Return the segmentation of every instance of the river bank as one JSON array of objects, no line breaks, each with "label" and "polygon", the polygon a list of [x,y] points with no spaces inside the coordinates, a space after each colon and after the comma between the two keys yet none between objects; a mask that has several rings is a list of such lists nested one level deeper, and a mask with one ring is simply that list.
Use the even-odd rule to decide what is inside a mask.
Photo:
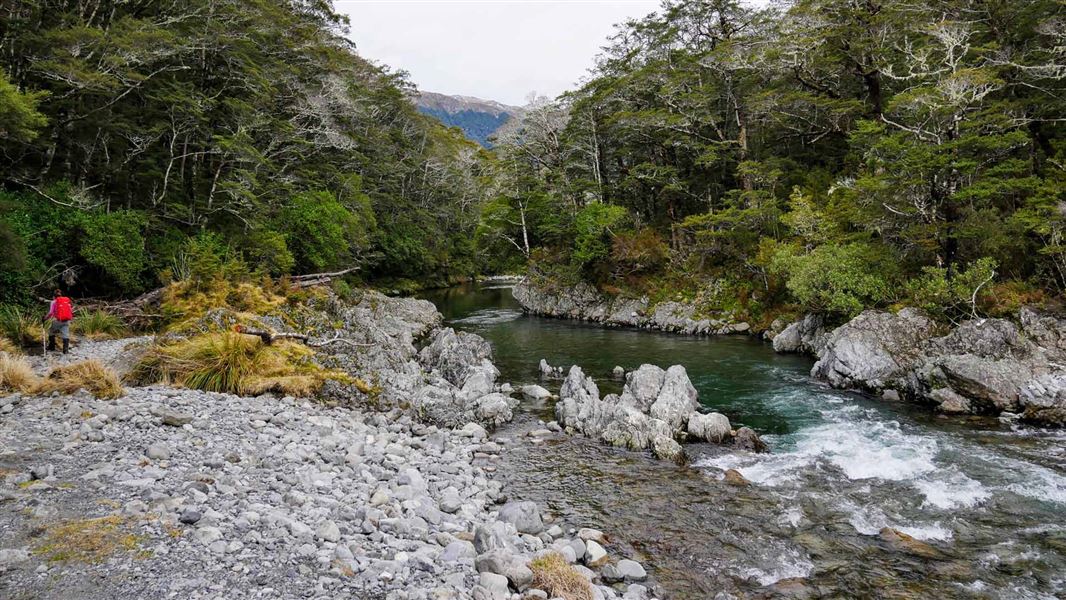
[{"label": "river bank", "polygon": [[[0,590],[9,598],[106,597],[110,598],[257,597],[469,598],[507,600],[519,592],[530,598],[548,598],[537,557],[558,554],[595,598],[650,598],[641,565],[625,559],[602,533],[553,516],[534,503],[518,500],[493,477],[502,455],[543,438],[494,434],[488,431],[511,418],[509,384],[499,381],[483,339],[440,326],[441,316],[429,302],[365,293],[352,303],[314,300],[307,326],[319,336],[329,329],[354,344],[325,345],[317,360],[375,384],[370,392],[328,383],[316,399],[269,394],[252,397],[159,386],[126,386],[117,400],[98,399],[85,391],[52,395],[13,394],[0,397],[0,533]],[[81,343],[69,354],[27,358],[40,376],[50,368],[94,357],[117,372],[129,372],[150,338]]]}]

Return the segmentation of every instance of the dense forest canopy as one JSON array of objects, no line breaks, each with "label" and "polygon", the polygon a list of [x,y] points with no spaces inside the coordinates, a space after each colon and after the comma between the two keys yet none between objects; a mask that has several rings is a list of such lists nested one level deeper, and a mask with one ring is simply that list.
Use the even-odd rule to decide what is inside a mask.
[{"label": "dense forest canopy", "polygon": [[730,0],[665,1],[659,12],[620,26],[582,87],[557,99],[538,100],[498,133],[491,153],[415,110],[406,78],[360,58],[345,36],[345,21],[327,1],[193,0],[23,0],[0,8],[0,301],[27,301],[58,280],[84,295],[128,296],[201,268],[228,265],[277,276],[361,265],[363,277],[442,281],[457,275],[528,270],[545,283],[590,280],[606,291],[684,298],[711,310],[735,310],[757,319],[806,309],[848,315],[869,306],[919,305],[947,318],[1010,311],[1025,302],[1059,302],[1066,287],[1066,4],[1061,0],[799,0],[763,7]]},{"label": "dense forest canopy", "polygon": [[850,315],[867,306],[918,304],[947,316],[1052,299],[1066,289],[1066,85],[1066,5],[1060,0],[803,0],[763,9],[732,0],[666,1],[658,13],[620,27],[586,84],[555,102],[542,103],[500,137],[501,193],[489,204],[482,236],[531,258],[531,271],[549,281],[593,280],[604,288],[656,294],[675,293],[711,308],[740,309],[765,317],[771,307],[793,306]]},{"label": "dense forest canopy", "polygon": [[416,111],[407,98],[412,88],[403,77],[361,59],[345,36],[345,20],[325,1],[196,0],[192,1],[27,0],[3,3],[0,12],[0,234],[5,249],[0,268],[0,302],[45,295],[49,284],[61,279],[80,295],[128,295],[158,286],[161,279],[181,276],[194,261],[222,254],[273,275],[310,272],[360,265],[368,276],[439,278],[475,271],[473,238],[483,186],[481,149]]}]

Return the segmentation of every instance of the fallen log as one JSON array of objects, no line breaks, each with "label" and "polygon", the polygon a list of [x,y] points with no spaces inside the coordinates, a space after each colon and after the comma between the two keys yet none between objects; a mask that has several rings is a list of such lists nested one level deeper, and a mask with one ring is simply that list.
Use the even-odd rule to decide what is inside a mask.
[{"label": "fallen log", "polygon": [[292,285],[299,288],[313,287],[314,286],[328,284],[335,278],[357,271],[360,267],[357,266],[334,272],[318,273],[292,276],[288,277]]},{"label": "fallen log", "polygon": [[356,347],[368,347],[374,345],[366,343],[358,343],[351,340],[340,338],[338,333],[338,335],[330,339],[317,342],[311,340],[310,336],[305,334],[281,332],[274,332],[263,330],[251,329],[238,325],[233,328],[238,333],[259,337],[266,345],[271,345],[274,341],[282,339],[291,339],[300,341],[309,347],[316,348],[336,343],[340,343]]}]

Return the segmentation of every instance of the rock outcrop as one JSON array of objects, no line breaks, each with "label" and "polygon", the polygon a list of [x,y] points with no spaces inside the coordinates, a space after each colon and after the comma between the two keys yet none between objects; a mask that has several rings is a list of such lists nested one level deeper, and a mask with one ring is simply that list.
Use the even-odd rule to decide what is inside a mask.
[{"label": "rock outcrop", "polygon": [[734,320],[728,313],[719,313],[713,317],[701,315],[694,306],[682,302],[667,301],[652,305],[647,297],[635,298],[621,296],[613,297],[602,294],[592,285],[582,282],[574,286],[549,290],[524,281],[513,287],[512,294],[526,312],[545,316],[576,319],[601,323],[606,325],[638,327],[692,335],[715,335],[749,333],[752,328],[748,323]]},{"label": "rock outcrop", "polygon": [[811,375],[839,388],[858,389],[889,398],[902,398],[927,403],[946,414],[1020,414],[1024,420],[1050,425],[1066,425],[1066,323],[1064,319],[1028,308],[1021,310],[1016,321],[1004,319],[972,319],[947,330],[916,309],[905,309],[896,313],[868,310],[824,336],[820,318],[810,315],[789,326],[774,338],[774,348],[780,352],[805,352],[819,357]]},{"label": "rock outcrop", "polygon": [[686,458],[679,441],[705,441],[721,443],[733,438],[728,418],[718,413],[703,414],[699,412],[698,396],[683,366],[675,365],[664,371],[660,367],[645,364],[626,375],[626,383],[620,395],[610,394],[601,399],[598,387],[592,378],[586,376],[579,366],[572,367],[560,391],[560,400],[556,407],[556,420],[570,432],[577,432],[600,439],[614,446],[637,450],[649,450],[659,458],[681,462]]}]

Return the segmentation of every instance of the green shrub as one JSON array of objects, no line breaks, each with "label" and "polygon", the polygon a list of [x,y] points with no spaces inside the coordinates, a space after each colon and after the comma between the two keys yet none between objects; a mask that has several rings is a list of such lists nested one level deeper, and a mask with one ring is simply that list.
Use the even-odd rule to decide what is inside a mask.
[{"label": "green shrub", "polygon": [[86,263],[98,269],[105,275],[116,283],[120,290],[130,292],[142,289],[141,276],[145,268],[145,241],[141,232],[145,225],[145,219],[142,213],[134,211],[117,211],[108,213],[84,213],[82,226],[83,232],[79,254]]},{"label": "green shrub", "polygon": [[20,346],[40,345],[44,336],[43,319],[43,312],[39,314],[31,310],[11,305],[0,307],[0,335]]},{"label": "green shrub", "polygon": [[586,206],[579,211],[575,222],[576,235],[574,241],[574,250],[572,256],[574,263],[583,267],[589,267],[609,257],[612,243],[612,239],[616,229],[628,215],[624,207],[594,202]]},{"label": "green shrub", "polygon": [[982,292],[987,293],[995,274],[996,264],[994,260],[986,257],[973,262],[964,269],[949,278],[946,269],[934,267],[924,267],[921,275],[907,282],[906,288],[909,299],[912,303],[938,317],[953,320],[970,316],[976,317],[983,298]]},{"label": "green shrub", "polygon": [[806,254],[798,254],[781,247],[772,261],[772,269],[785,275],[787,288],[808,310],[838,314],[847,317],[855,316],[865,308],[882,305],[892,300],[898,276],[898,265],[888,248],[868,243],[855,242],[847,244],[825,244]]}]

